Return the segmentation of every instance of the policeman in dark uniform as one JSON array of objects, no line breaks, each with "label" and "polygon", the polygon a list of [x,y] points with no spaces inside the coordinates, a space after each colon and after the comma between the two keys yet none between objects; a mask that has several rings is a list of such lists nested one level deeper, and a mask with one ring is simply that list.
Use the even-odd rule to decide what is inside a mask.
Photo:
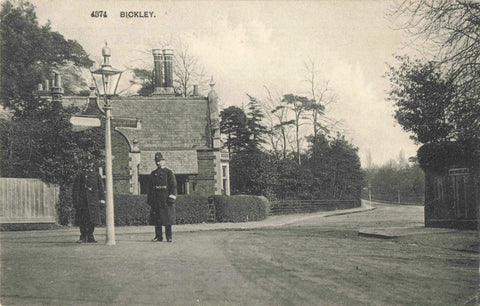
[{"label": "policeman in dark uniform", "polygon": [[105,203],[105,197],[103,181],[97,169],[95,169],[93,161],[89,161],[85,169],[76,176],[73,183],[72,192],[72,198],[73,206],[75,209],[75,219],[76,223],[80,228],[80,238],[76,243],[97,243],[93,235],[95,226],[101,224],[100,213],[100,206]]},{"label": "policeman in dark uniform", "polygon": [[172,225],[175,224],[175,202],[177,190],[176,178],[172,171],[166,167],[166,163],[161,153],[157,152],[155,155],[155,161],[158,167],[156,170],[152,171],[150,178],[150,185],[148,189],[147,200],[147,204],[151,207],[149,223],[155,226],[155,236],[153,242],[163,241],[162,226],[166,227],[165,228],[167,242],[172,242]]}]

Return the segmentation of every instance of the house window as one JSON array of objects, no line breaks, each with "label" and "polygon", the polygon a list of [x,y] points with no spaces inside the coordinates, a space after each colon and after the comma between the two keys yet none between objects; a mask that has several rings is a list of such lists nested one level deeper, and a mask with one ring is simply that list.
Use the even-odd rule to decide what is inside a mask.
[{"label": "house window", "polygon": [[222,194],[225,195],[227,194],[227,190],[228,184],[227,186],[228,180],[224,178],[223,181],[223,183]]},{"label": "house window", "polygon": [[222,165],[222,194],[226,195],[230,195],[230,189],[229,176],[229,172],[228,165]]},{"label": "house window", "polygon": [[188,175],[176,175],[177,185],[177,193],[180,194],[187,194]]}]

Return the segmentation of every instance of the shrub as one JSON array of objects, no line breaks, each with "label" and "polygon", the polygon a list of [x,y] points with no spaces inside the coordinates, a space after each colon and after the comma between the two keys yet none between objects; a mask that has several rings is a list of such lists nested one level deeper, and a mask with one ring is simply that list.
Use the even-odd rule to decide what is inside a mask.
[{"label": "shrub", "polygon": [[480,146],[479,142],[474,140],[474,141],[431,143],[426,144],[419,148],[417,155],[420,166],[424,171],[428,170],[434,172],[440,172],[444,171],[450,167],[478,167],[478,161],[480,158]]},{"label": "shrub", "polygon": [[[176,224],[192,224],[208,222],[210,210],[209,203],[215,204],[215,222],[233,222],[254,221],[263,220],[268,216],[270,208],[269,202],[265,197],[248,195],[224,196],[216,195],[208,197],[197,195],[178,195],[175,206],[176,210]],[[134,225],[147,225],[149,220],[150,208],[146,202],[147,198],[146,195],[114,194],[114,211],[115,225],[119,226]],[[74,223],[74,212],[72,207],[71,192],[71,186],[62,186],[60,194],[60,200],[58,204],[57,209],[60,224],[65,225],[70,225]],[[101,211],[101,223],[105,225],[105,207]]]},{"label": "shrub", "polygon": [[209,213],[209,207],[208,200],[206,196],[194,195],[178,195],[176,202],[176,224],[194,224],[198,223],[207,222]]},{"label": "shrub", "polygon": [[72,202],[72,184],[68,185],[61,185],[59,193],[59,200],[56,205],[56,209],[58,218],[58,223],[65,226],[73,224],[74,218],[74,214]]},{"label": "shrub", "polygon": [[[150,206],[146,203],[147,199],[147,195],[114,194],[114,205],[115,225],[121,226],[130,225],[148,225],[150,210]],[[191,224],[205,222],[207,221],[209,211],[207,197],[195,195],[178,195],[175,205],[176,213],[176,224]],[[102,223],[105,224],[105,209],[102,209],[101,214]]]},{"label": "shrub", "polygon": [[244,195],[237,195],[233,196],[212,196],[208,198],[215,203],[216,222],[233,222],[258,221],[267,218],[270,210],[269,200],[262,196]]},{"label": "shrub", "polygon": [[[147,196],[145,195],[116,194],[114,196],[114,209],[115,225],[123,226],[124,225],[144,225],[148,224],[150,208],[146,203]],[[105,223],[105,209],[102,209],[102,222]]]}]

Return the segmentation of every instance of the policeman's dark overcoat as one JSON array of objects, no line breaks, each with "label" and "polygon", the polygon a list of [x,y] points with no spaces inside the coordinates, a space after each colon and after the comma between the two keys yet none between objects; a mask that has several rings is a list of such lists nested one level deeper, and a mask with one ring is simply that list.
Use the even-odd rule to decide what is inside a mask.
[{"label": "policeman's dark overcoat", "polygon": [[176,223],[175,216],[175,199],[177,192],[177,185],[175,176],[171,170],[165,167],[160,169],[160,167],[151,172],[147,198],[147,204],[151,206],[149,224],[159,226],[172,225]]},{"label": "policeman's dark overcoat", "polygon": [[105,201],[105,195],[103,181],[98,171],[90,170],[80,172],[75,178],[72,189],[72,197],[73,207],[76,209],[75,218],[77,224],[82,224],[86,221],[90,221],[95,225],[101,225],[100,210],[100,201]]}]

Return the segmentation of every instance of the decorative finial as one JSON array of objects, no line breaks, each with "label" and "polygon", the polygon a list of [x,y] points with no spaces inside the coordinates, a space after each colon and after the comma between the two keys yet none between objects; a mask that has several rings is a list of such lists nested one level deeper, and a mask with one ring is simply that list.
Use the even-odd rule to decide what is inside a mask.
[{"label": "decorative finial", "polygon": [[209,84],[212,89],[213,89],[213,88],[215,85],[215,83],[213,79],[213,76],[211,76],[210,84]]},{"label": "decorative finial", "polygon": [[108,59],[111,55],[111,51],[108,45],[107,41],[105,41],[105,45],[102,49],[102,55],[104,58],[104,65],[108,65],[109,63],[109,59]]}]

